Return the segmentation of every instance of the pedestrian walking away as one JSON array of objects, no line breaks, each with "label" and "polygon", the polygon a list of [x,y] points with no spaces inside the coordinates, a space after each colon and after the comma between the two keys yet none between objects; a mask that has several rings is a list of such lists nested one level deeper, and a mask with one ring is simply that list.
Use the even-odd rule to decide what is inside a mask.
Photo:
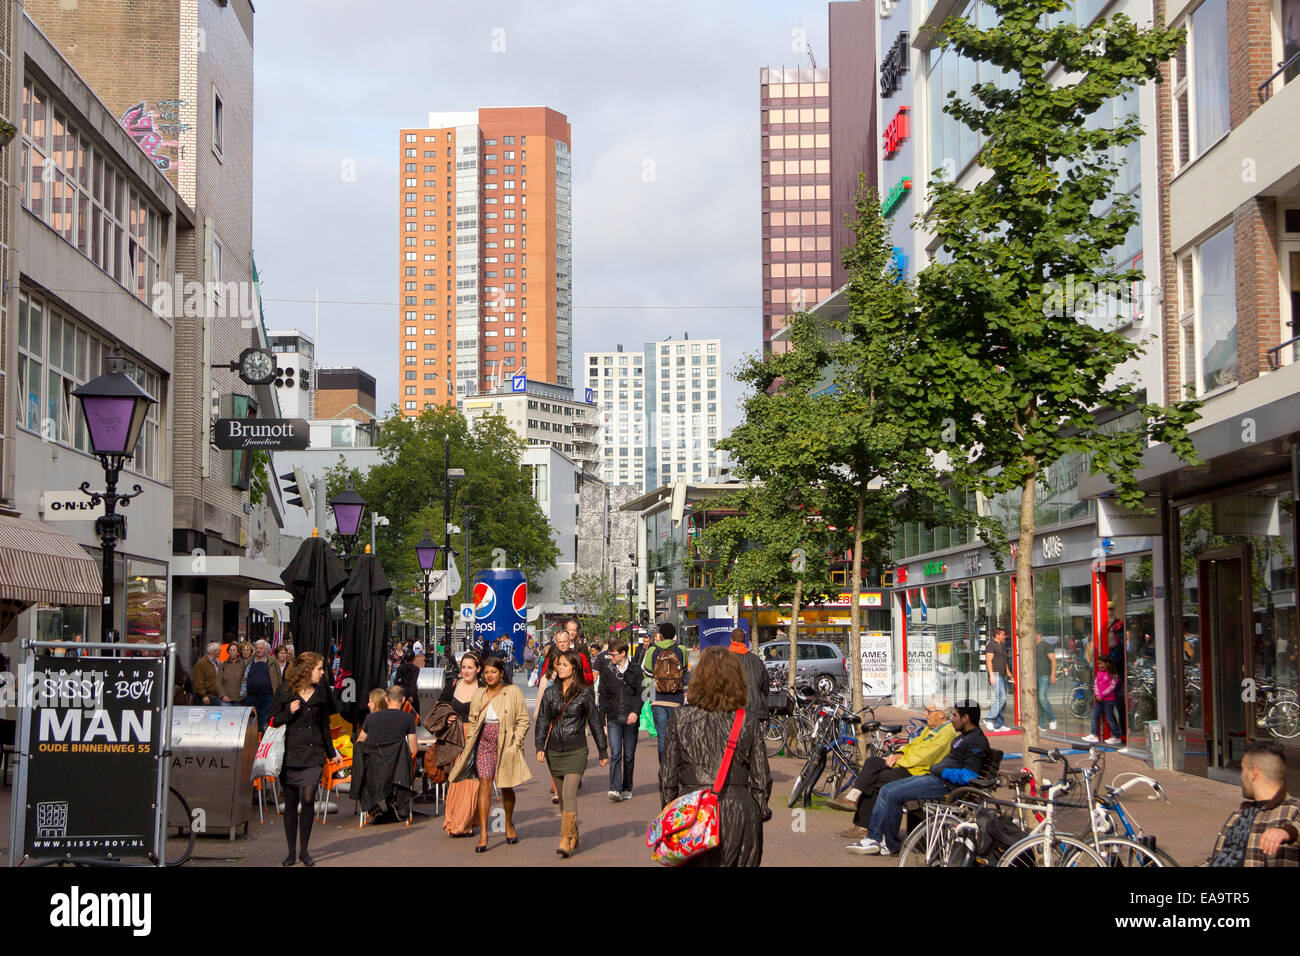
[{"label": "pedestrian walking away", "polygon": [[[711,647],[702,651],[686,702],[666,728],[664,754],[659,771],[661,809],[685,794],[713,786],[722,764],[737,712],[744,709],[749,695],[741,658],[722,647]],[[762,824],[772,817],[769,804],[772,782],[764,742],[755,717],[746,712],[727,775],[717,793],[719,813],[719,846],[686,860],[685,866],[756,867],[761,864],[763,849]]]},{"label": "pedestrian walking away", "polygon": [[[483,683],[480,676],[481,666],[479,657],[471,651],[461,656],[459,678],[445,685],[439,697],[439,702],[448,704],[455,713],[448,719],[462,724],[462,734],[468,726],[474,698]],[[449,836],[460,837],[472,835],[477,806],[478,782],[472,777],[454,783],[449,780],[442,828]]]},{"label": "pedestrian walking away", "polygon": [[1211,867],[1266,867],[1300,865],[1300,801],[1287,794],[1284,751],[1276,742],[1256,742],[1247,748],[1242,758],[1241,785],[1244,801],[1222,827],[1208,862]]},{"label": "pedestrian walking away", "polygon": [[276,694],[271,719],[275,726],[285,726],[285,753],[280,782],[285,794],[284,823],[288,854],[282,864],[289,867],[299,860],[307,866],[316,865],[307,850],[314,818],[316,791],[321,782],[323,766],[335,753],[329,729],[329,719],[335,710],[331,693],[323,683],[324,665],[320,654],[305,652],[298,656]]},{"label": "pedestrian walking away", "polygon": [[547,765],[560,798],[561,814],[561,839],[556,852],[567,858],[577,849],[579,838],[577,805],[578,789],[588,758],[586,731],[588,727],[597,746],[600,766],[608,765],[608,745],[592,690],[583,679],[581,656],[571,650],[555,659],[555,679],[548,687],[539,704],[535,733],[538,761]]},{"label": "pedestrian walking away", "polygon": [[688,659],[685,649],[676,640],[676,629],[673,624],[665,622],[658,625],[654,641],[647,651],[643,668],[646,684],[652,690],[651,708],[656,734],[656,740],[659,758],[663,760],[665,733],[677,710],[685,702],[685,687],[688,670]]},{"label": "pedestrian walking away", "polygon": [[731,643],[728,650],[737,656],[741,663],[745,673],[747,692],[746,710],[760,723],[768,719],[767,697],[769,684],[767,671],[761,660],[751,651],[746,643],[746,635],[744,629],[736,628],[731,632]]},{"label": "pedestrian walking away", "polygon": [[483,663],[482,673],[484,685],[476,690],[471,702],[469,721],[465,734],[465,748],[450,773],[452,783],[472,777],[477,778],[477,808],[480,831],[476,852],[486,851],[488,844],[488,824],[494,781],[499,788],[503,810],[506,844],[519,842],[512,820],[516,797],[513,789],[533,778],[523,754],[529,721],[526,703],[520,689],[506,682],[507,664],[500,657],[489,657]]},{"label": "pedestrian walking away", "polygon": [[609,649],[598,658],[599,664],[598,706],[605,723],[609,744],[610,757],[608,798],[612,801],[626,801],[632,798],[635,755],[639,732],[639,714],[641,707],[642,672],[639,666],[630,660],[627,641],[616,636],[610,642]]}]

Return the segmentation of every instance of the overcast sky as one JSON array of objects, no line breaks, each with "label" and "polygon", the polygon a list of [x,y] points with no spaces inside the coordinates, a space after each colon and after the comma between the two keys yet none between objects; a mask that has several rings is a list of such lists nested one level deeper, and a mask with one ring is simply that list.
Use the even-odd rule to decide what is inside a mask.
[{"label": "overcast sky", "polygon": [[[380,410],[397,401],[399,127],[424,125],[428,112],[543,104],[566,115],[572,127],[574,357],[580,369],[583,351],[631,347],[666,336],[721,337],[727,370],[761,347],[761,268],[758,68],[809,65],[793,48],[802,30],[821,66],[827,64],[826,2],[632,2],[620,0],[499,0],[458,4],[421,0],[294,0],[258,0],[256,19],[254,242],[269,328],[314,329],[312,296],[321,296],[319,363],[362,367],[377,377]],[[736,425],[739,386],[728,382],[723,425]]]}]

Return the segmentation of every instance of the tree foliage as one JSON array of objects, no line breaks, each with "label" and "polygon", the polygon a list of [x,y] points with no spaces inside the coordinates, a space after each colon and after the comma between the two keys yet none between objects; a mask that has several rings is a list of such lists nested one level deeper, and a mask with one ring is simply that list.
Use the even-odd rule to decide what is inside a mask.
[{"label": "tree foliage", "polygon": [[[1122,503],[1138,506],[1142,497],[1135,475],[1148,440],[1166,442],[1188,462],[1196,459],[1185,428],[1197,415],[1192,400],[1163,405],[1147,402],[1142,383],[1118,373],[1145,348],[1145,342],[1094,319],[1095,297],[1070,298],[1070,289],[1129,288],[1143,276],[1117,262],[1114,253],[1138,219],[1130,197],[1112,194],[1117,172],[1116,151],[1138,139],[1143,129],[1134,114],[1109,127],[1089,121],[1105,103],[1159,76],[1159,65],[1176,53],[1182,32],[1139,27],[1121,13],[1081,28],[1068,21],[1044,27],[1044,18],[1068,7],[1064,0],[989,0],[1000,21],[986,31],[958,16],[941,26],[941,42],[963,57],[999,67],[1005,81],[974,85],[969,99],[950,93],[945,111],[985,138],[978,162],[990,175],[970,188],[936,178],[930,185],[931,206],[920,220],[943,244],[940,253],[918,278],[920,348],[909,353],[902,385],[914,395],[908,411],[917,430],[950,455],[958,479],[974,483],[987,495],[1022,488],[1018,574],[1022,723],[1036,740],[1033,588],[1029,586],[1036,482],[1043,471],[1068,453],[1089,453],[1093,469],[1109,476]],[[1141,424],[1126,431],[1105,428],[1105,414],[1134,409]]]},{"label": "tree foliage", "polygon": [[602,573],[595,572],[575,572],[560,585],[560,600],[566,604],[572,603],[581,622],[583,633],[594,637],[605,643],[610,635],[610,628],[615,622],[628,620],[628,610],[627,595],[609,582]]},{"label": "tree foliage", "polygon": [[[423,581],[414,548],[427,532],[438,545],[444,544],[444,520],[463,529],[451,541],[462,582],[469,579],[469,572],[491,567],[499,549],[505,567],[523,569],[530,583],[530,601],[539,592],[536,583],[545,571],[554,567],[558,551],[553,542],[550,526],[533,496],[529,471],[521,466],[523,444],[498,415],[479,418],[471,429],[464,418],[454,409],[427,410],[415,419],[393,414],[381,427],[378,445],[382,461],[363,476],[341,463],[328,472],[328,496],[341,492],[348,477],[367,503],[367,517],[357,537],[369,541],[369,515],[386,515],[391,525],[377,528],[377,554],[394,585],[394,596],[411,613],[423,614]],[[463,469],[466,477],[453,488],[451,515],[444,519],[444,480],[445,448],[450,445],[450,467]],[[470,561],[464,557],[464,528],[469,520]]]}]

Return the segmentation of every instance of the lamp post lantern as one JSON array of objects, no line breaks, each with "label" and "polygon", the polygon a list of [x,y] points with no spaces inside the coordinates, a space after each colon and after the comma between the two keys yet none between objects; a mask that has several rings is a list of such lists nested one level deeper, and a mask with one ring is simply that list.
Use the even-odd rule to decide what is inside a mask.
[{"label": "lamp post lantern", "polygon": [[354,489],[353,483],[349,478],[344,490],[328,502],[333,511],[338,531],[343,540],[345,568],[351,570],[351,553],[367,502]]},{"label": "lamp post lantern", "polygon": [[114,350],[105,360],[105,373],[72,391],[80,402],[93,453],[99,458],[105,473],[105,491],[91,492],[88,481],[82,483],[79,489],[90,497],[92,505],[104,502],[106,514],[96,519],[96,530],[102,545],[102,592],[101,641],[112,643],[116,633],[113,627],[114,558],[116,541],[125,536],[125,517],[117,513],[117,505],[128,506],[130,500],[143,492],[142,486],[136,483],[131,494],[118,494],[117,483],[125,461],[132,458],[149,410],[157,401],[124,372],[125,359]]},{"label": "lamp post lantern", "polygon": [[437,558],[441,546],[432,541],[427,531],[425,536],[415,547],[418,560],[424,579],[424,603],[425,637],[426,646],[431,645],[436,648],[436,641],[431,639],[430,626],[430,581],[432,573],[436,568]]}]

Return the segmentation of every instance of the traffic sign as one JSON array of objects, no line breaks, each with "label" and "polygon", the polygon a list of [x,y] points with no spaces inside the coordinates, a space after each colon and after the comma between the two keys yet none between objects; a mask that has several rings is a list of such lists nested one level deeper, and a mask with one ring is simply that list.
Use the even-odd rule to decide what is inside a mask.
[{"label": "traffic sign", "polygon": [[471,622],[474,620],[474,615],[475,607],[473,603],[465,603],[460,605],[460,617],[462,621]]},{"label": "traffic sign", "polygon": [[432,572],[429,576],[428,595],[431,600],[440,600],[444,601],[448,599],[447,574],[446,570]]}]

